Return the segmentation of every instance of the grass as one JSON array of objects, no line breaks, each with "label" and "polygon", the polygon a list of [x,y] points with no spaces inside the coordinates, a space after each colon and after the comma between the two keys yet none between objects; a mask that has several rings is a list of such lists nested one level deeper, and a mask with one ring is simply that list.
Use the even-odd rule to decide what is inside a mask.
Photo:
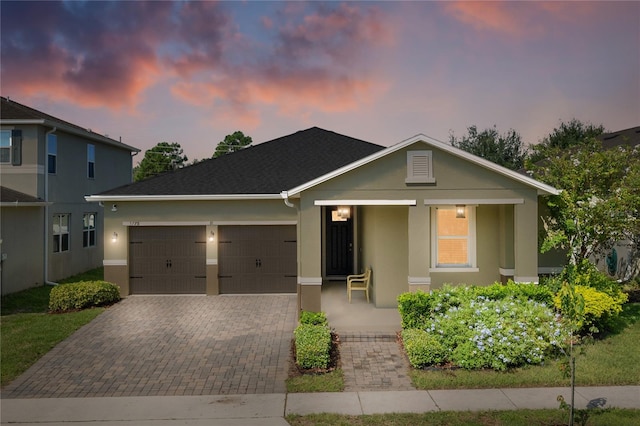
[{"label": "grass", "polygon": [[[578,356],[576,362],[576,384],[580,386],[613,385],[638,385],[640,374],[640,303],[626,304],[620,318],[625,322],[618,326],[617,332],[603,339],[581,346],[584,353]],[[498,372],[490,370],[470,371],[461,369],[433,371],[423,370],[412,370],[410,374],[414,385],[419,389],[457,389],[515,387],[536,387],[569,386],[569,379],[563,377],[560,369],[561,359],[546,362],[546,365],[515,369],[505,372]]]},{"label": "grass", "polygon": [[[392,414],[352,416],[333,414],[315,414],[303,416],[295,415],[290,415],[285,418],[291,426],[329,426],[381,426],[385,425],[404,426],[420,425],[441,426],[449,425],[464,426],[534,426],[567,424],[568,420],[567,412],[559,410],[529,410],[507,411],[459,412],[439,412],[419,414]],[[594,426],[606,425],[629,426],[637,426],[640,410],[622,409],[614,409],[592,414],[589,418],[589,425]]]},{"label": "grass", "polygon": [[288,378],[286,382],[287,392],[292,393],[330,392],[341,392],[344,388],[344,381],[342,369],[336,369],[328,373],[313,375],[302,375]]},{"label": "grass", "polygon": [[[3,296],[1,300],[0,333],[0,386],[5,386],[25,371],[51,349],[78,329],[92,320],[105,309],[99,308],[61,314],[48,314],[49,293],[52,287],[48,286],[42,286]],[[103,268],[98,268],[60,281],[60,283],[69,283],[90,280],[103,280]]]}]

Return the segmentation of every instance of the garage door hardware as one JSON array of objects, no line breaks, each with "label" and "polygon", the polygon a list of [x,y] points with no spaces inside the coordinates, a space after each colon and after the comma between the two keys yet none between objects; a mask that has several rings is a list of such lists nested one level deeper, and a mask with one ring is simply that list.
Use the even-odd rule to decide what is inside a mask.
[{"label": "garage door hardware", "polygon": [[166,266],[167,268],[171,268],[172,266],[172,261],[170,260],[166,260]]},{"label": "garage door hardware", "polygon": [[261,259],[256,259],[255,264],[257,269],[258,268],[262,266]]}]

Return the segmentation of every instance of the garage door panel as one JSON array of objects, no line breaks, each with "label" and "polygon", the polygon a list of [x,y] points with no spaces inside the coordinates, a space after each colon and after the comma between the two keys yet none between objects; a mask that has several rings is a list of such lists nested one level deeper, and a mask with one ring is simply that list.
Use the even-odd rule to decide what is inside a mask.
[{"label": "garage door panel", "polygon": [[297,285],[297,258],[296,227],[291,225],[266,225],[264,226],[222,226],[218,228],[220,237],[218,254],[219,268],[219,283],[221,293],[295,293]]},{"label": "garage door panel", "polygon": [[191,294],[206,293],[206,254],[205,227],[133,227],[129,228],[130,244],[130,284],[131,292],[135,294]]}]

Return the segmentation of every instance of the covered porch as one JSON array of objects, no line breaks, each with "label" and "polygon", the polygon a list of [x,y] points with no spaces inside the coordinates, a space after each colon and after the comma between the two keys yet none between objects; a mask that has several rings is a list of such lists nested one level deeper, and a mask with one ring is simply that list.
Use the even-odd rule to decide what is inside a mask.
[{"label": "covered porch", "polygon": [[350,305],[348,300],[346,280],[324,280],[321,287],[321,302],[322,310],[326,313],[329,324],[339,334],[352,333],[356,332],[364,334],[376,332],[393,333],[401,330],[401,319],[397,308],[376,308],[373,303],[367,303],[365,294],[361,291],[353,291],[352,296],[352,301]]}]

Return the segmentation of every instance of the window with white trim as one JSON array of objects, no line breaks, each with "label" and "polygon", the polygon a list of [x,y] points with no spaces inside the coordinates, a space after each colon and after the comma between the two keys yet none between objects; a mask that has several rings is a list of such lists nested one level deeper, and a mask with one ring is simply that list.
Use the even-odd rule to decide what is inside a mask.
[{"label": "window with white trim", "polygon": [[95,146],[92,144],[87,144],[87,177],[91,179],[95,178]]},{"label": "window with white trim", "polygon": [[431,183],[435,183],[436,181],[433,172],[432,151],[424,150],[417,151],[407,151],[407,177],[405,182],[410,184]]},{"label": "window with white trim", "polygon": [[53,253],[60,252],[69,251],[69,230],[70,214],[53,214]]},{"label": "window with white trim", "polygon": [[83,216],[83,247],[94,247],[96,244],[96,213],[85,213]]},{"label": "window with white trim", "polygon": [[57,136],[54,134],[49,134],[47,140],[47,151],[48,155],[47,160],[47,169],[49,174],[56,174],[57,166]]},{"label": "window with white trim", "polygon": [[476,269],[476,241],[475,206],[440,206],[432,208],[432,260],[431,264],[433,268],[445,270],[465,268]]},{"label": "window with white trim", "polygon": [[11,163],[11,130],[0,130],[0,163]]}]

